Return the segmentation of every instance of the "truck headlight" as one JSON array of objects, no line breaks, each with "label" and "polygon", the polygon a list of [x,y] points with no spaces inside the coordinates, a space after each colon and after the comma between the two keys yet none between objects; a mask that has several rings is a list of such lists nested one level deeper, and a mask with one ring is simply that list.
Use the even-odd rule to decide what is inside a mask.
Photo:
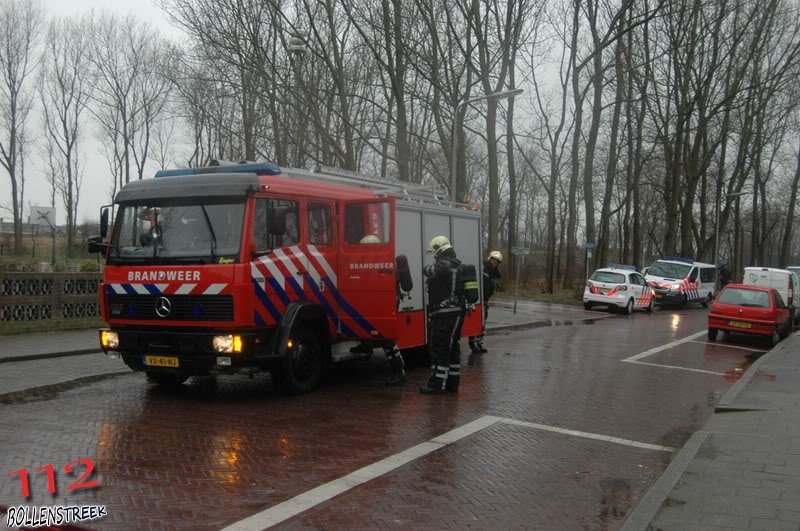
[{"label": "truck headlight", "polygon": [[219,335],[213,337],[212,342],[213,350],[222,353],[241,353],[243,344],[241,335]]},{"label": "truck headlight", "polygon": [[681,286],[679,285],[681,284],[674,284],[670,286],[669,291],[679,291]]},{"label": "truck headlight", "polygon": [[100,342],[102,347],[107,350],[116,350],[119,346],[119,337],[117,332],[109,330],[100,330]]}]

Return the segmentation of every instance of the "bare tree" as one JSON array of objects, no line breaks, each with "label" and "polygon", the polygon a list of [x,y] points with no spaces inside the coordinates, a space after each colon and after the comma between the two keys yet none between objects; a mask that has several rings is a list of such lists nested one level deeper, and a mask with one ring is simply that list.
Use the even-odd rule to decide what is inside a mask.
[{"label": "bare tree", "polygon": [[0,163],[8,173],[11,183],[12,211],[14,226],[14,252],[19,255],[22,251],[22,231],[24,196],[24,185],[21,181],[18,167],[20,152],[20,136],[32,106],[33,93],[28,84],[29,78],[37,66],[35,51],[41,37],[43,10],[40,0],[1,0],[0,5]]},{"label": "bare tree", "polygon": [[67,253],[70,258],[73,252],[81,179],[79,164],[78,142],[81,134],[84,112],[89,104],[94,84],[94,78],[89,56],[90,50],[91,23],[89,18],[52,19],[47,32],[42,62],[39,90],[43,112],[43,127],[49,146],[57,151],[57,155],[62,159],[61,172],[55,178],[62,193],[67,219]]},{"label": "bare tree", "polygon": [[104,134],[100,137],[105,139],[107,156],[118,151],[121,159],[119,166],[119,182],[114,188],[130,182],[132,164],[141,178],[148,148],[148,143],[139,141],[156,118],[163,98],[163,84],[153,69],[158,69],[156,50],[160,49],[160,39],[152,27],[132,16],[122,17],[105,14],[96,20],[92,27],[90,59],[96,79],[92,109],[94,116]]}]

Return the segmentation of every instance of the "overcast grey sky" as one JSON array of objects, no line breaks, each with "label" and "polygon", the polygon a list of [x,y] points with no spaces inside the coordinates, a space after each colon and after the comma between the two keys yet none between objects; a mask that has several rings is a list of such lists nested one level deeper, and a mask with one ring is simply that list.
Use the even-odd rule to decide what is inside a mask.
[{"label": "overcast grey sky", "polygon": [[[108,202],[110,184],[109,169],[96,138],[95,125],[90,114],[86,112],[83,117],[81,154],[86,163],[83,184],[80,195],[78,223],[82,222],[87,218],[93,220],[97,218],[99,206]],[[59,16],[68,16],[87,12],[93,9],[97,12],[105,11],[125,15],[131,13],[149,22],[155,27],[165,33],[177,31],[168,23],[161,9],[153,0],[43,0],[48,17]],[[50,206],[49,185],[41,170],[42,166],[38,148],[32,147],[26,161],[26,192],[25,202],[26,212],[28,204]],[[10,180],[4,169],[0,168],[0,204],[11,206]],[[29,118],[30,129],[40,136],[41,126],[41,112],[36,108]],[[66,223],[65,209],[57,197],[56,202],[58,224]],[[0,211],[0,217],[7,221],[11,220],[11,214]],[[153,168],[148,173],[152,174]]]}]

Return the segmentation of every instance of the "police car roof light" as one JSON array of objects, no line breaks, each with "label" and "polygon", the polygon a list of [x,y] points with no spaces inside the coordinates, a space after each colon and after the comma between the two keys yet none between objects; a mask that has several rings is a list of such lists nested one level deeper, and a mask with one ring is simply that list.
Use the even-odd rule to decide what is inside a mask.
[{"label": "police car roof light", "polygon": [[619,264],[609,263],[607,267],[613,269],[623,269],[627,270],[636,271],[636,266],[632,265]]},{"label": "police car roof light", "polygon": [[665,260],[682,262],[692,264],[695,262],[695,259],[691,257],[680,257],[670,256],[666,256],[661,259]]},{"label": "police car roof light", "polygon": [[155,173],[155,178],[166,177],[195,175],[215,173],[254,173],[260,175],[280,175],[282,171],[279,165],[269,162],[251,163],[224,163],[205,167],[187,168],[160,170]]}]

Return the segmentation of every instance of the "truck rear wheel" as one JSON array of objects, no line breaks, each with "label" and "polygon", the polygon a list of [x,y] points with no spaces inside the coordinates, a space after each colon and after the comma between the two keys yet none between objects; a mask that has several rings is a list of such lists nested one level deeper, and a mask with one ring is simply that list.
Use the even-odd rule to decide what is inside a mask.
[{"label": "truck rear wheel", "polygon": [[273,378],[280,388],[292,394],[300,394],[309,392],[317,388],[321,380],[324,367],[323,353],[319,338],[310,327],[302,326],[292,337],[294,344],[292,348],[287,351],[281,363],[271,371]]},{"label": "truck rear wheel", "polygon": [[166,387],[176,387],[185,382],[188,378],[188,376],[181,374],[146,371],[146,376],[149,381],[158,385]]}]

